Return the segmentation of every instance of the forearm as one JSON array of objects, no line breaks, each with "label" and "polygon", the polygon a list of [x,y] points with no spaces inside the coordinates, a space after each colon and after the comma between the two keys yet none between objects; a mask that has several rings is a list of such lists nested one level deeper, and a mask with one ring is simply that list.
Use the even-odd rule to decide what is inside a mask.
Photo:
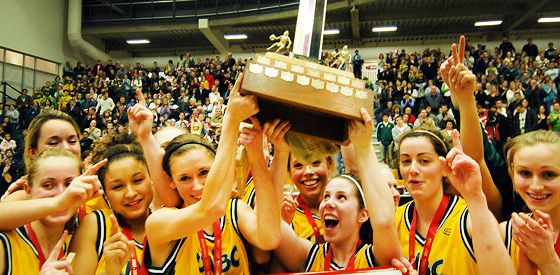
[{"label": "forearm", "polygon": [[220,208],[226,206],[227,201],[230,197],[235,181],[234,177],[235,173],[235,158],[236,154],[238,130],[240,121],[236,121],[225,116],[224,120],[223,133],[211,168],[206,180],[204,191],[202,195],[201,202]]},{"label": "forearm", "polygon": [[378,163],[376,155],[371,146],[365,147],[355,148],[355,156],[358,167],[358,174],[361,180],[370,221],[373,229],[373,238],[375,243],[374,250],[376,257],[377,264],[384,265],[389,265],[392,259],[402,256],[402,254],[395,225],[395,212],[393,200],[385,178],[379,175],[383,175],[382,167]]},{"label": "forearm", "polygon": [[283,199],[284,185],[288,176],[288,170],[287,170],[289,158],[290,153],[289,150],[285,151],[275,150],[270,169],[269,173],[273,184],[276,201],[277,205],[281,205]]},{"label": "forearm", "polygon": [[60,211],[55,198],[43,198],[41,199],[25,200],[5,202],[0,204],[0,231],[10,231],[36,220],[40,219],[57,212]]},{"label": "forearm", "polygon": [[162,164],[163,156],[164,152],[157,143],[154,136],[150,134],[148,137],[139,140],[144,153],[150,175],[158,195],[165,206],[172,207],[177,207],[182,202],[176,191],[170,188],[172,182],[170,178],[163,169]]},{"label": "forearm", "polygon": [[540,266],[539,265],[539,270],[541,275],[553,275],[558,274],[558,270],[560,270],[560,260],[557,254],[553,260],[546,263],[546,265]]},{"label": "forearm", "polygon": [[497,221],[488,208],[484,194],[481,195],[471,199],[466,199],[468,207],[472,229],[472,239],[478,267],[480,274],[514,274],[515,270],[513,264],[504,245],[496,245],[502,243],[502,238],[499,231],[499,226]]},{"label": "forearm", "polygon": [[261,153],[260,158],[254,160],[249,156],[249,161],[251,165],[251,169],[255,187],[256,201],[255,211],[257,215],[256,236],[259,244],[263,244],[264,248],[274,249],[280,241],[281,204],[276,201],[277,197],[275,187],[272,183],[267,166]]}]

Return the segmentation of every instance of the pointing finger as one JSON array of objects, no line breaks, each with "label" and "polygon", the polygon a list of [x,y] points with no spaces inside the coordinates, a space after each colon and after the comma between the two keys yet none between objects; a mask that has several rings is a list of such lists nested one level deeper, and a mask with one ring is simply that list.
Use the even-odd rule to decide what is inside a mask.
[{"label": "pointing finger", "polygon": [[463,63],[464,61],[465,49],[466,39],[464,35],[461,35],[459,41],[459,53],[458,55],[459,59],[459,63]]},{"label": "pointing finger", "polygon": [[110,215],[111,225],[111,236],[112,236],[118,233],[120,228],[120,227],[116,218],[113,214]]},{"label": "pointing finger", "polygon": [[455,129],[454,128],[452,136],[453,138],[453,148],[456,148],[462,151],[462,145],[460,140],[460,136],[459,132]]},{"label": "pointing finger", "polygon": [[143,89],[139,88],[136,90],[136,94],[138,101],[138,103],[146,105],[146,101],[142,92],[142,90]]},{"label": "pointing finger", "polygon": [[96,175],[97,171],[102,167],[108,162],[108,159],[105,158],[92,166],[85,171],[82,175]]},{"label": "pointing finger", "polygon": [[56,261],[65,242],[68,234],[69,233],[65,230],[62,235],[61,237],[51,252],[47,260]]}]

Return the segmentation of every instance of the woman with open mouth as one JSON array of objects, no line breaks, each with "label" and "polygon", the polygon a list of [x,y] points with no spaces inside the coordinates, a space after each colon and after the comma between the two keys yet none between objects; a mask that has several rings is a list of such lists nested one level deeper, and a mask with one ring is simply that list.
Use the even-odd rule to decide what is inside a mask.
[{"label": "woman with open mouth", "polygon": [[[371,144],[371,138],[373,130],[372,119],[365,109],[361,109],[362,116],[365,122],[352,121],[349,128],[349,135],[354,149],[357,166],[358,178],[348,174],[337,175],[326,184],[319,207],[319,213],[325,229],[325,243],[317,244],[296,235],[286,222],[282,224],[282,240],[279,247],[275,251],[276,255],[289,271],[306,271],[352,270],[380,265],[387,265],[392,263],[404,272],[412,270],[412,266],[402,257],[394,224],[395,213],[393,199],[384,177],[376,176],[382,173],[383,168],[378,162]],[[373,240],[381,240],[373,247],[371,238],[373,234]]]}]

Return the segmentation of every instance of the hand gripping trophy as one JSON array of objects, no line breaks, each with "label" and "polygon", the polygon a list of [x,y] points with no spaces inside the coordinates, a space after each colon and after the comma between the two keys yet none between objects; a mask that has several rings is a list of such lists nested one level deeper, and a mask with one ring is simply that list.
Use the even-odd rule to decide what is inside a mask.
[{"label": "hand gripping trophy", "polygon": [[269,47],[267,48],[267,52],[277,46],[275,53],[278,53],[285,49],[289,50],[291,46],[292,42],[289,36],[289,32],[287,29],[283,34],[283,35],[277,37],[275,34],[271,34],[269,37],[271,41],[273,41],[278,40],[278,41],[274,43]]},{"label": "hand gripping trophy", "polygon": [[331,65],[331,67],[335,67],[335,66],[339,69],[340,69],[344,70],[345,68],[346,63],[348,63],[350,59],[350,54],[348,50],[348,46],[346,44],[341,51],[337,52],[333,52],[332,54],[334,61]]}]

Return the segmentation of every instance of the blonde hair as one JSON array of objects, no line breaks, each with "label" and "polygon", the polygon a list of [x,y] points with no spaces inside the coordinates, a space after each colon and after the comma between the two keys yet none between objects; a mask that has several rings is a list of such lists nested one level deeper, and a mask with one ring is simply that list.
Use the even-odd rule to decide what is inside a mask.
[{"label": "blonde hair", "polygon": [[531,132],[516,137],[507,142],[504,148],[504,154],[506,157],[507,166],[510,173],[513,168],[513,163],[515,155],[519,150],[525,147],[533,146],[539,144],[560,145],[560,136],[557,132],[542,130],[543,129]]},{"label": "blonde hair", "polygon": [[49,158],[58,157],[65,157],[70,159],[76,162],[78,167],[78,172],[82,171],[83,165],[81,158],[70,151],[66,149],[60,148],[49,148],[38,155],[35,159],[30,161],[29,165],[27,167],[28,180],[28,184],[31,186],[35,178],[37,171],[40,166],[42,161]]}]

